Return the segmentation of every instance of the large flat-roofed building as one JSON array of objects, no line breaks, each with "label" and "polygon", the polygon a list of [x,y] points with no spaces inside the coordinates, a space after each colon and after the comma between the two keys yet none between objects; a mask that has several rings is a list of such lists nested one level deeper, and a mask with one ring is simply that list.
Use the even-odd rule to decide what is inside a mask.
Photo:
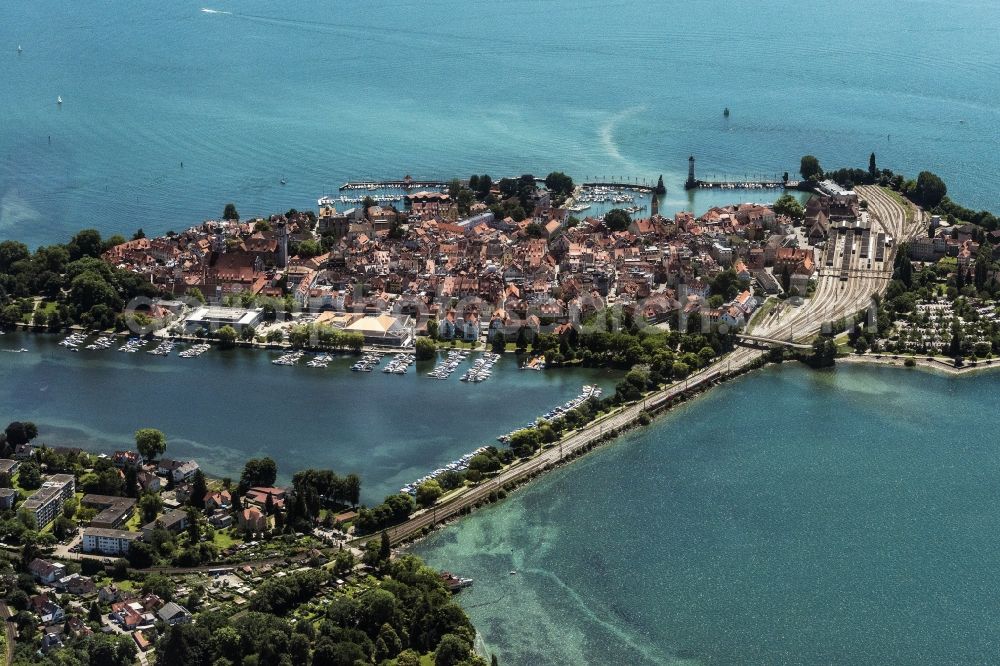
[{"label": "large flat-roofed building", "polygon": [[35,493],[22,504],[22,508],[26,509],[34,515],[38,529],[41,529],[54,519],[62,509],[64,502],[73,497],[75,492],[75,477],[70,474],[57,474],[49,477]]},{"label": "large flat-roofed building", "polygon": [[99,553],[109,555],[123,555],[127,554],[132,543],[142,537],[140,533],[114,529],[94,527],[88,527],[83,530],[82,545],[82,551],[89,553]]},{"label": "large flat-roofed building", "polygon": [[248,309],[217,306],[207,306],[198,308],[191,313],[184,321],[185,331],[192,332],[202,328],[212,331],[227,325],[239,331],[247,327],[253,327],[261,322],[263,309]]},{"label": "large flat-roofed building", "polygon": [[412,317],[408,316],[399,317],[385,314],[376,316],[364,316],[357,319],[343,329],[348,332],[361,333],[364,337],[366,345],[394,346],[392,347],[407,346],[412,341],[413,333]]},{"label": "large flat-roofed building", "polygon": [[114,529],[120,528],[132,517],[136,500],[132,498],[87,494],[81,498],[81,505],[96,508],[99,512],[90,522],[91,527]]},{"label": "large flat-roofed building", "polygon": [[19,494],[17,490],[10,488],[0,488],[0,510],[8,510],[13,508],[18,498]]},{"label": "large flat-roofed building", "polygon": [[0,459],[0,476],[9,480],[16,472],[20,465],[20,461],[9,459]]}]

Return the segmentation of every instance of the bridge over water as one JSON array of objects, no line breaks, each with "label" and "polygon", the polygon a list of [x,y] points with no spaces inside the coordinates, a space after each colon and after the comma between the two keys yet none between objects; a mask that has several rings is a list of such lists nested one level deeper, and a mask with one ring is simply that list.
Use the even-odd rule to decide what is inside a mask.
[{"label": "bridge over water", "polygon": [[807,351],[812,349],[812,345],[803,343],[796,343],[790,340],[744,334],[738,334],[736,338],[738,342],[747,346],[767,348],[777,346],[782,346],[798,350]]}]

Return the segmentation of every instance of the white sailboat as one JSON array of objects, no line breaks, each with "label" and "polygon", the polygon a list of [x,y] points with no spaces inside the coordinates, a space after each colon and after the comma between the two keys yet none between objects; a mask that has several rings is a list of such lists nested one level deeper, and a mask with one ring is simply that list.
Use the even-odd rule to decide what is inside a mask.
[{"label": "white sailboat", "polygon": [[17,48],[17,52],[20,53],[22,53],[23,50],[20,44],[19,44]]},{"label": "white sailboat", "polygon": [[61,96],[57,96],[57,104],[60,105],[63,103]]}]

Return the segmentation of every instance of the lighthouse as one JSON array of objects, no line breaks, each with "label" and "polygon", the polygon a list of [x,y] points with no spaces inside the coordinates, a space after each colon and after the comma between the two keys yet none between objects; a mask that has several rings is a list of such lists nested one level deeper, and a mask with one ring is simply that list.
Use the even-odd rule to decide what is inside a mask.
[{"label": "lighthouse", "polygon": [[695,178],[695,159],[692,154],[688,159],[689,164],[687,181],[685,183],[685,189],[693,189],[697,187],[697,182]]}]

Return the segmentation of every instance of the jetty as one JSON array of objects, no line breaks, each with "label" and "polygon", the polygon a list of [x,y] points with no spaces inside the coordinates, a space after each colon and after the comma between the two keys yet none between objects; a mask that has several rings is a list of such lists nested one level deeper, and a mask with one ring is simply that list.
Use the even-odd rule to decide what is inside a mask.
[{"label": "jetty", "polygon": [[445,181],[433,180],[416,180],[408,177],[398,180],[368,181],[349,181],[340,186],[339,191],[352,190],[360,190],[375,191],[389,189],[395,190],[426,189],[441,189],[449,187],[449,183]]},{"label": "jetty", "polygon": [[800,182],[788,180],[787,172],[783,177],[776,176],[766,177],[755,175],[751,177],[747,174],[742,178],[725,176],[708,180],[695,178],[695,159],[693,155],[688,159],[688,175],[684,186],[685,190],[704,189],[757,189],[761,190],[784,189],[797,189]]},{"label": "jetty", "polygon": [[797,182],[793,184],[782,180],[724,180],[712,181],[696,180],[695,182],[685,182],[685,189],[689,190],[696,189],[795,189]]},{"label": "jetty", "polygon": [[641,184],[634,182],[584,182],[581,187],[588,188],[603,188],[619,190],[631,190],[651,194],[656,191],[656,184],[651,185]]}]

